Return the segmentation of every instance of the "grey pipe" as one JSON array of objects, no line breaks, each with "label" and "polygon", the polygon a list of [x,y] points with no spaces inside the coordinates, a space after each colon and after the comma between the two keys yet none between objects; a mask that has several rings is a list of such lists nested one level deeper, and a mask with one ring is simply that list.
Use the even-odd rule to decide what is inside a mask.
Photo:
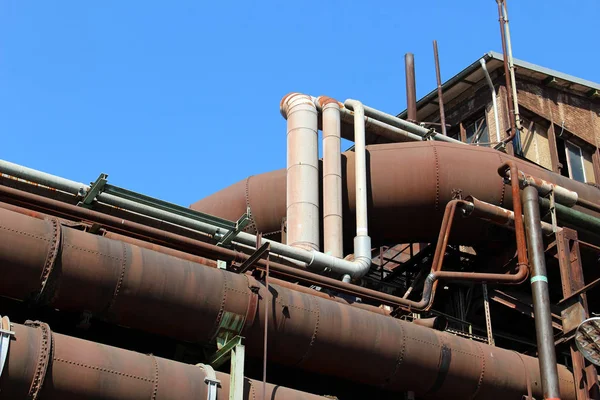
[{"label": "grey pipe", "polygon": [[512,97],[514,110],[514,114],[517,131],[521,131],[522,129],[520,117],[518,100],[517,95],[517,89],[516,82],[514,61],[512,53],[512,49],[510,33],[509,23],[506,5],[506,1],[502,1],[502,7],[503,15],[505,23],[505,31],[507,51],[508,61],[510,74],[510,78],[512,82]]},{"label": "grey pipe", "polygon": [[[405,130],[388,124],[373,118],[365,116],[365,128],[367,132],[386,138],[393,142],[422,141],[423,137],[409,132]],[[354,125],[354,112],[343,106],[340,110],[342,122],[349,125]]]},{"label": "grey pipe", "polygon": [[485,60],[483,58],[479,60],[487,80],[489,86],[492,93],[492,98],[494,117],[495,126],[497,142],[501,142],[500,128],[498,115],[497,98],[497,94],[491,78],[487,69]]},{"label": "grey pipe", "polygon": [[[422,139],[430,136],[434,140],[447,142],[451,143],[462,144],[464,145],[465,143],[447,136],[442,135],[434,131],[413,123],[375,109],[367,106],[364,106],[365,115],[376,120],[416,135]],[[353,111],[352,104],[345,104],[346,107]]]},{"label": "grey pipe", "polygon": [[547,275],[545,262],[544,245],[542,237],[538,199],[538,190],[531,186],[523,188],[523,206],[531,273],[530,281],[532,289],[537,343],[543,394],[544,399],[559,399],[560,395],[551,314]]}]

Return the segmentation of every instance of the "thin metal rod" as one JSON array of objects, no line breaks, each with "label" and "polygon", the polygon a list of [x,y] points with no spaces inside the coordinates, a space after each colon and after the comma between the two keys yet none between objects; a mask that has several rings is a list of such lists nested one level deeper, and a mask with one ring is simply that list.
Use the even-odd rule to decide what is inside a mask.
[{"label": "thin metal rod", "polygon": [[529,258],[531,265],[531,276],[530,280],[532,289],[536,331],[537,344],[539,356],[539,362],[543,393],[544,399],[559,399],[560,397],[554,340],[551,315],[549,293],[544,251],[544,246],[541,229],[539,205],[538,200],[539,195],[537,189],[529,185],[523,191],[523,203]]},{"label": "thin metal rod", "polygon": [[[263,400],[266,400],[266,387],[267,365],[267,353],[268,331],[268,316],[270,307],[269,296],[266,296],[265,307],[264,337],[264,341],[263,345],[264,349],[263,358]],[[269,261],[270,257],[268,251],[267,253],[265,269],[265,286],[268,291],[269,289]]]},{"label": "thin metal rod", "polygon": [[445,115],[443,98],[443,94],[441,76],[439,59],[438,48],[437,40],[434,40],[433,43],[434,54],[434,58],[436,70],[437,86],[438,98],[440,117],[441,128],[443,136],[447,136],[447,133],[445,119]]}]

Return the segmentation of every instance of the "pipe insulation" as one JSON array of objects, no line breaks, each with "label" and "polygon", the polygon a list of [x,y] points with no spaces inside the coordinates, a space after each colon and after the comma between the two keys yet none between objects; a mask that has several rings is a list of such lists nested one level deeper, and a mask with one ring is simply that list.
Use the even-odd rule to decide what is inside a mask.
[{"label": "pipe insulation", "polygon": [[[240,329],[249,356],[262,357],[265,314],[264,300],[273,305],[268,311],[268,361],[398,391],[410,390],[429,398],[519,399],[527,392],[527,382],[531,382],[534,397],[541,398],[539,369],[537,359],[433,330],[421,326],[275,285],[265,286],[251,277],[205,266],[126,243],[90,234],[57,224],[56,220],[43,220],[0,209],[0,295],[20,299],[37,300],[59,310],[87,311],[110,322],[186,341],[206,343],[213,341],[221,332],[222,321],[237,317],[244,322]],[[562,399],[575,400],[572,374],[564,367],[558,366]]]},{"label": "pipe insulation", "polygon": [[319,188],[318,131],[317,110],[311,97],[297,93],[291,93],[282,99],[280,107],[281,114],[287,119],[287,179],[286,210],[287,244],[296,247],[307,250],[319,250],[320,213]]},{"label": "pipe insulation", "polygon": [[[75,400],[86,399],[119,400],[177,400],[184,399],[197,400],[216,399],[208,396],[209,384],[206,379],[215,378],[220,382],[217,389],[217,399],[229,399],[230,389],[230,375],[220,372],[214,372],[214,376],[210,376],[206,367],[185,364],[158,357],[138,353],[54,333],[46,323],[31,322],[26,325],[13,324],[14,337],[10,342],[8,356],[0,381],[0,393],[3,399],[46,399]],[[245,378],[243,399],[300,400],[315,400],[323,397],[282,387],[255,381]]]}]

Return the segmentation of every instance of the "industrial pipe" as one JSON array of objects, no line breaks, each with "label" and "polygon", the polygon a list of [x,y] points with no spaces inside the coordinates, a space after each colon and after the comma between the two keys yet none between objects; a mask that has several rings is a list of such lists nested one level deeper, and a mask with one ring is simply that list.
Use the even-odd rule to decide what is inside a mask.
[{"label": "industrial pipe", "polygon": [[349,104],[354,108],[355,132],[355,176],[356,214],[356,235],[354,239],[354,257],[353,268],[345,273],[345,281],[349,281],[346,276],[353,278],[359,278],[363,276],[368,272],[371,265],[371,239],[368,233],[367,173],[366,152],[365,127],[364,122],[364,109],[362,103],[356,100],[348,99],[344,104]]},{"label": "industrial pipe", "polygon": [[497,102],[497,96],[495,88],[491,78],[487,69],[485,60],[483,58],[479,60],[483,70],[492,94],[492,100],[494,116],[495,128],[496,132],[497,142],[501,142],[500,127],[499,122]]},{"label": "industrial pipe", "polygon": [[538,191],[532,185],[523,189],[523,202],[529,254],[532,272],[530,281],[532,289],[535,326],[543,393],[544,399],[553,400],[560,399],[559,381],[557,369],[550,303],[547,274],[546,270],[544,244],[540,227],[540,217],[538,200],[539,196]]},{"label": "industrial pipe", "polygon": [[[514,217],[515,223],[515,231],[517,246],[517,251],[518,265],[528,267],[527,252],[527,247],[526,243],[522,212],[522,206],[520,196],[520,185],[518,179],[511,179],[510,182],[511,186]],[[519,169],[516,163],[512,161],[507,161],[498,168],[499,175],[506,178],[509,174],[514,177],[519,176]]]},{"label": "industrial pipe", "polygon": [[414,62],[414,55],[411,53],[405,53],[405,67],[406,87],[407,109],[407,116],[409,121],[413,122],[417,122],[416,87],[416,82]]},{"label": "industrial pipe", "polygon": [[[47,324],[40,322],[29,322],[25,325],[11,324],[14,335],[11,340],[4,370],[0,378],[0,391],[3,399],[46,399],[75,400],[86,399],[135,400],[228,399],[231,391],[230,376],[202,365],[190,365],[150,355],[142,354],[75,338],[52,332]],[[267,398],[273,400],[315,400],[323,397],[244,378],[243,399],[247,400]],[[215,394],[208,394],[212,387]]]},{"label": "industrial pipe", "polygon": [[443,93],[441,77],[437,40],[434,40],[433,43],[434,56],[434,60],[436,71],[437,88],[440,117],[441,130],[443,135],[447,136],[445,116],[444,108]]},{"label": "industrial pipe", "polygon": [[515,122],[517,131],[521,131],[522,129],[520,117],[518,100],[517,95],[517,86],[515,74],[515,69],[513,57],[508,15],[507,11],[506,0],[502,0],[502,10],[504,19],[504,23],[506,32],[506,49],[507,51],[509,68],[512,85],[512,96],[514,112]]},{"label": "industrial pipe", "polygon": [[311,96],[291,92],[282,99],[280,106],[281,113],[287,121],[287,182],[286,207],[287,245],[310,251],[319,249],[320,216],[319,211],[319,176],[318,153],[318,130],[317,111]]},{"label": "industrial pipe", "polygon": [[[563,224],[578,230],[587,231],[585,232],[598,237],[600,234],[600,219],[596,218],[592,216],[570,208],[560,204],[555,203],[554,207],[556,214],[557,220],[562,222]],[[544,210],[550,210],[552,206],[549,199],[540,197],[539,202],[541,206]]]},{"label": "industrial pipe", "polygon": [[[206,267],[149,250],[65,227],[56,228],[56,224],[0,209],[0,272],[4,278],[0,282],[0,294],[17,299],[41,298],[54,308],[66,311],[89,311],[94,315],[114,323],[192,342],[208,343],[220,335],[224,317],[242,321],[239,334],[245,337],[248,356],[262,357],[265,314],[264,301],[272,304],[268,317],[269,361],[328,375],[333,375],[396,391],[410,390],[431,398],[446,398],[519,399],[527,390],[527,382],[539,382],[537,360],[523,355],[524,365],[517,353],[484,345],[381,315],[271,284],[269,288],[248,276]],[[572,375],[563,367],[559,369],[564,399],[574,399]],[[539,397],[539,388],[533,384],[534,395]],[[39,279],[47,276],[45,286]],[[374,341],[363,338],[379,338]],[[44,292],[39,296],[42,285]]]},{"label": "industrial pipe", "polygon": [[508,63],[508,57],[507,53],[505,32],[504,23],[504,16],[502,6],[503,0],[496,0],[498,8],[499,21],[500,27],[502,47],[506,90],[506,95],[508,111],[508,119],[511,127],[509,136],[505,138],[502,142],[506,144],[510,142],[515,138],[517,131],[515,123],[513,102],[512,97],[512,88],[509,68]]},{"label": "industrial pipe", "polygon": [[[595,203],[600,203],[600,190],[590,185],[572,180],[490,148],[461,145],[431,141],[421,141],[367,146],[369,165],[369,232],[375,247],[386,243],[433,242],[437,236],[445,204],[459,191],[466,195],[471,195],[483,201],[512,210],[511,190],[498,177],[498,166],[505,161],[513,160],[522,171],[577,192],[579,197]],[[231,220],[239,218],[250,205],[257,232],[267,233],[269,238],[277,238],[281,229],[281,221],[285,216],[285,169],[256,175],[238,182],[193,204],[192,209]],[[342,174],[344,195],[344,215],[353,215],[355,211],[354,151],[347,151],[342,156],[344,161]],[[487,241],[485,225],[474,221],[457,228],[454,238],[460,240],[460,245],[471,245]],[[350,239],[354,233],[354,218],[344,218],[345,237]],[[600,218],[599,213],[576,206],[578,210]],[[400,229],[389,221],[400,221],[411,229]],[[351,249],[347,239],[345,247]]]},{"label": "industrial pipe", "polygon": [[[406,131],[418,136],[423,140],[426,138],[430,138],[434,140],[464,145],[465,143],[447,136],[437,134],[435,130],[426,128],[412,122],[404,120],[370,107],[364,105],[364,111],[366,116],[373,119],[389,125]],[[345,106],[351,110],[353,109],[351,104],[345,104]]]},{"label": "industrial pipe", "polygon": [[323,220],[324,252],[338,258],[343,258],[343,229],[342,186],[341,145],[340,103],[330,97],[318,97],[318,103],[322,110],[323,156]]}]

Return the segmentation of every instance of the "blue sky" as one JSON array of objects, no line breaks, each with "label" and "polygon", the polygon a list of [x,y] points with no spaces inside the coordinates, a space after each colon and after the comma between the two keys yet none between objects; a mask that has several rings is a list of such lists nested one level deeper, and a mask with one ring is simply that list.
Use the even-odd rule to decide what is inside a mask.
[{"label": "blue sky", "polygon": [[[86,183],[94,180],[100,172],[108,173],[111,183],[186,206],[249,175],[285,167],[285,120],[279,115],[279,102],[287,92],[298,91],[314,95],[325,94],[339,99],[356,98],[373,107],[395,114],[405,108],[404,52],[414,52],[419,97],[436,87],[431,40],[438,39],[443,80],[448,79],[489,50],[501,50],[496,3],[492,0],[448,1],[266,1],[262,2],[140,1],[44,1],[0,0],[0,158]],[[600,83],[597,25],[600,8],[599,0],[558,1],[508,0],[514,57]]]}]

